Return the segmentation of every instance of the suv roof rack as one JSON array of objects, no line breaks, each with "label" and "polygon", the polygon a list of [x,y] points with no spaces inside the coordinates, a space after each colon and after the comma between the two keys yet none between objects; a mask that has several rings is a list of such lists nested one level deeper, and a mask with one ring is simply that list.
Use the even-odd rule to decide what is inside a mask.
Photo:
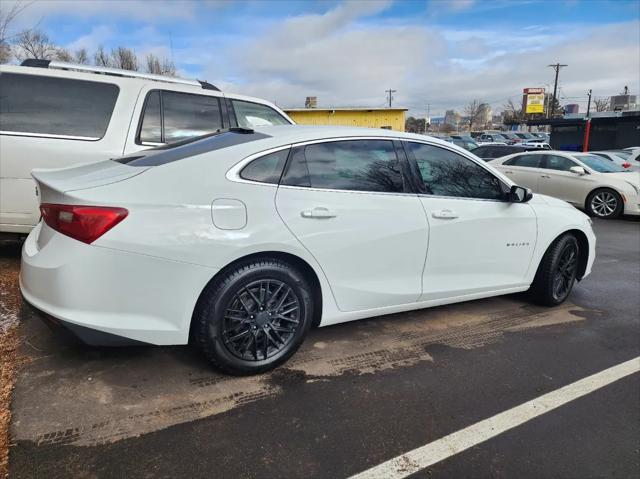
[{"label": "suv roof rack", "polygon": [[71,70],[124,77],[145,79],[162,82],[169,83],[197,86],[207,90],[221,91],[219,88],[205,81],[193,80],[139,72],[115,68],[86,65],[73,63],[38,59],[25,59],[20,66],[67,70]]}]

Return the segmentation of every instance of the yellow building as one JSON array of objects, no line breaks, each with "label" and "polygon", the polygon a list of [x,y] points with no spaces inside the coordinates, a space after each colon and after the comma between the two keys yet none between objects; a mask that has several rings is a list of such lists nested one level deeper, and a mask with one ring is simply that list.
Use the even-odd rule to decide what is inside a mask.
[{"label": "yellow building", "polygon": [[404,131],[405,127],[405,116],[406,108],[303,108],[283,109],[296,123],[303,125],[332,125],[390,129],[398,131]]}]

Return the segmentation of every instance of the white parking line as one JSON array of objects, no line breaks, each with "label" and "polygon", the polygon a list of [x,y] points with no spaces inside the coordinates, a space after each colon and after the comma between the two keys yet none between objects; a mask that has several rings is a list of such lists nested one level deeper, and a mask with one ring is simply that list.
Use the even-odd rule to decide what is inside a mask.
[{"label": "white parking line", "polygon": [[421,470],[522,424],[530,420],[636,372],[640,371],[640,356],[597,373],[479,422],[461,430],[399,456],[353,476],[349,479],[397,479],[404,478]]}]

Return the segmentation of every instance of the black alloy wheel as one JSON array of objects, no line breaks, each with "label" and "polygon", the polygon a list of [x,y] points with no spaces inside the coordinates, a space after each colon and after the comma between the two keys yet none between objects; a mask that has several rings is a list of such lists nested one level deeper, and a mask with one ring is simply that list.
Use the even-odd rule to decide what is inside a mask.
[{"label": "black alloy wheel", "polygon": [[538,303],[549,306],[559,305],[568,297],[576,281],[580,262],[580,245],[574,233],[566,233],[555,240],[546,251],[539,265],[529,293],[533,300]]},{"label": "black alloy wheel", "polygon": [[224,313],[222,332],[223,342],[232,354],[243,360],[252,361],[265,360],[275,355],[291,342],[300,324],[301,300],[290,287],[283,282],[273,279],[266,279],[252,282],[244,286],[237,288]]},{"label": "black alloy wheel", "polygon": [[298,349],[311,326],[314,310],[314,302],[311,286],[303,273],[292,265],[281,260],[272,258],[257,258],[241,263],[215,278],[204,290],[194,312],[191,329],[192,338],[210,362],[220,369],[232,374],[255,374],[270,370],[285,362]]},{"label": "black alloy wheel", "polygon": [[560,253],[555,272],[553,283],[553,296],[556,301],[562,302],[568,295],[576,278],[578,259],[578,245],[574,240],[566,243]]}]

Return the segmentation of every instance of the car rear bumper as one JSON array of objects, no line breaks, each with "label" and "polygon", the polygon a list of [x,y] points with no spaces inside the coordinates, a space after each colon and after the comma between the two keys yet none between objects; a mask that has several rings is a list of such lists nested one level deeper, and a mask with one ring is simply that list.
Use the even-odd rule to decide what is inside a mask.
[{"label": "car rear bumper", "polygon": [[[187,344],[191,316],[199,294],[216,271],[205,267],[85,244],[53,231],[41,223],[30,234],[23,245],[20,286],[23,297],[31,305],[61,321],[78,336],[90,344],[114,344],[113,337],[160,345]],[[44,228],[47,242],[37,241]]]}]

